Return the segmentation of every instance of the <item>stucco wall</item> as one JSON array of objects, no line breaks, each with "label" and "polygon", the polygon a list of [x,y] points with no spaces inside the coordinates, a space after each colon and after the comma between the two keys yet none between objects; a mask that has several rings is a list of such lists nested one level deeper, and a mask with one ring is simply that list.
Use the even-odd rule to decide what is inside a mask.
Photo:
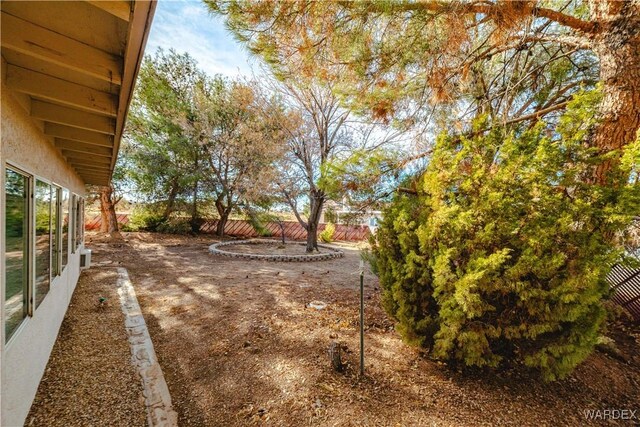
[{"label": "stucco wall", "polygon": [[44,135],[40,125],[29,117],[27,110],[29,106],[28,98],[12,93],[4,84],[4,71],[1,86],[1,114],[0,187],[2,191],[0,210],[2,243],[0,242],[2,257],[0,261],[0,295],[2,302],[0,306],[2,325],[0,332],[0,397],[1,418],[0,426],[18,426],[23,424],[36,392],[79,275],[79,251],[69,255],[69,261],[61,276],[54,279],[49,292],[31,317],[27,317],[14,335],[9,343],[5,344],[4,333],[4,308],[5,294],[4,255],[5,251],[4,232],[4,168],[6,163],[10,163],[36,176],[52,182],[80,195],[85,195],[85,187],[83,181],[67,163],[48,137]]},{"label": "stucco wall", "polygon": [[84,182],[66,162],[62,155],[34,121],[27,114],[24,107],[18,101],[19,97],[11,93],[3,84],[1,88],[2,94],[1,108],[2,126],[1,136],[2,140],[2,157],[4,161],[10,162],[35,175],[45,178],[78,194],[85,195]]}]

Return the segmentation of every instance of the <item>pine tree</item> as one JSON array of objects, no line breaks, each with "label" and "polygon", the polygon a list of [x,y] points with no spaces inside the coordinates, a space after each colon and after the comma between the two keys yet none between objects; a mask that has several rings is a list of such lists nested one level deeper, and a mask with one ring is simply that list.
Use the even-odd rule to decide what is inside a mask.
[{"label": "pine tree", "polygon": [[[431,349],[434,357],[461,362],[466,365],[497,367],[509,362],[539,369],[547,380],[564,377],[592,352],[606,316],[603,301],[609,292],[605,277],[611,265],[623,255],[614,238],[640,209],[640,187],[632,182],[614,188],[589,184],[584,181],[591,164],[598,160],[597,152],[583,143],[585,137],[598,123],[593,119],[599,99],[598,90],[576,96],[554,134],[547,132],[543,122],[530,129],[508,130],[496,127],[488,133],[468,138],[444,135],[439,138],[427,170],[420,178],[416,195],[399,194],[384,216],[375,246],[385,308],[398,322],[398,329],[408,341]],[[616,172],[628,177],[636,173],[640,163],[637,153],[640,140],[636,140],[621,157],[626,160]]]}]

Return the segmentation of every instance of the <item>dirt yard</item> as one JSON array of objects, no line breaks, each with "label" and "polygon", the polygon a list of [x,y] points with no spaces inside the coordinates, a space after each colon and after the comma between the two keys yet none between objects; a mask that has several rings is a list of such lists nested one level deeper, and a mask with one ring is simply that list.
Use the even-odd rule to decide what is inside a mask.
[{"label": "dirt yard", "polygon": [[[346,253],[343,259],[310,263],[281,263],[229,259],[211,255],[206,248],[216,240],[210,236],[184,237],[139,233],[123,233],[124,239],[102,239],[89,235],[87,245],[93,249],[93,262],[125,266],[129,271],[141,305],[182,426],[236,426],[253,425],[286,426],[416,426],[505,425],[524,426],[597,425],[603,421],[586,421],[585,410],[635,409],[640,420],[640,332],[637,327],[612,333],[622,354],[614,357],[598,351],[567,380],[548,385],[526,373],[460,373],[434,361],[403,343],[379,305],[379,289],[375,276],[366,274],[366,379],[358,380],[358,250],[343,244]],[[347,368],[344,373],[333,372],[327,352],[331,341],[344,342]],[[324,311],[308,307],[313,300],[327,303]]]}]

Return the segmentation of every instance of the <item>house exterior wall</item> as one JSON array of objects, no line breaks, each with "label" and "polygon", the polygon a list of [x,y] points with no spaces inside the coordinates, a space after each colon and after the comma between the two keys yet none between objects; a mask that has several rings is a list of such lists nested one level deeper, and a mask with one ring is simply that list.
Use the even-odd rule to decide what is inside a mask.
[{"label": "house exterior wall", "polygon": [[0,249],[2,256],[0,260],[0,311],[2,322],[0,330],[0,426],[19,426],[23,425],[43,374],[51,351],[80,273],[79,265],[81,244],[78,251],[69,254],[68,263],[60,275],[52,280],[49,291],[32,316],[27,316],[8,342],[5,344],[5,253],[6,247],[4,234],[5,208],[4,193],[5,165],[10,164],[40,178],[63,187],[80,196],[85,195],[85,185],[37,124],[28,115],[28,100],[13,93],[5,86],[3,71],[1,89],[1,118],[0,185],[1,191],[0,215],[2,219]]}]

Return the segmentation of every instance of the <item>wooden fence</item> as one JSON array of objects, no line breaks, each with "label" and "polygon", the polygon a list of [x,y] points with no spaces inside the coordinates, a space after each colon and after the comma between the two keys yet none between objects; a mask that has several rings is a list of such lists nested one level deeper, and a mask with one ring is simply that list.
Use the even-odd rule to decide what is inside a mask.
[{"label": "wooden fence", "polygon": [[[273,222],[267,223],[264,226],[274,238],[281,238],[283,229],[286,238],[294,240],[306,240],[307,232],[298,222],[286,221],[281,229],[280,224]],[[362,241],[367,239],[370,234],[370,229],[366,226],[352,226],[336,225],[336,229],[334,236],[334,240],[353,241]],[[247,221],[239,220],[229,220],[225,226],[225,234],[232,236],[243,237],[258,237],[259,235],[251,225]],[[216,233],[217,220],[205,222],[199,230],[204,233]],[[326,224],[319,224],[319,231],[324,230]]]},{"label": "wooden fence", "polygon": [[[336,231],[334,235],[334,240],[351,241],[361,241],[366,240],[371,233],[368,226],[354,226],[336,225]],[[241,220],[229,220],[225,226],[225,234],[230,236],[241,237],[258,237],[259,235],[247,221]],[[290,221],[285,221],[283,224],[285,237],[292,240],[305,240],[307,235],[306,231],[298,222]],[[271,233],[271,237],[280,238],[282,234],[281,229],[278,223],[272,222],[263,226]],[[99,230],[101,223],[101,217],[98,215],[93,218],[86,220],[85,225],[86,230]],[[199,230],[203,233],[214,234],[216,230],[217,220],[213,220],[204,222]],[[124,225],[128,223],[129,219],[127,214],[118,214],[117,216],[119,225]],[[320,231],[324,230],[325,224],[319,224]]]},{"label": "wooden fence", "polygon": [[[630,269],[616,264],[607,277],[613,291],[612,300],[629,311],[636,320],[640,320],[640,269]],[[367,239],[370,234],[368,226],[354,226],[336,225],[335,240],[350,241],[362,241]],[[258,237],[259,235],[247,221],[237,220],[229,220],[225,227],[225,234],[238,237]],[[285,237],[292,240],[306,240],[306,230],[297,222],[287,221],[283,223]],[[85,226],[87,230],[99,230],[101,222],[100,214],[86,221]],[[205,221],[201,227],[200,232],[212,234],[216,231],[217,221]],[[278,223],[268,223],[264,227],[269,230],[273,238],[281,238],[281,229]],[[128,223],[129,219],[127,214],[117,214],[118,222],[122,226]],[[320,224],[319,229],[323,230],[326,225]]]},{"label": "wooden fence", "polygon": [[[97,215],[90,219],[85,218],[85,230],[99,230],[101,225],[101,215]],[[124,225],[128,224],[129,220],[128,214],[117,214],[117,221],[120,227]]]},{"label": "wooden fence", "polygon": [[612,300],[616,303],[627,309],[636,320],[640,320],[640,268],[636,269],[629,268],[619,265],[615,265],[612,269],[607,278],[613,290]]}]

